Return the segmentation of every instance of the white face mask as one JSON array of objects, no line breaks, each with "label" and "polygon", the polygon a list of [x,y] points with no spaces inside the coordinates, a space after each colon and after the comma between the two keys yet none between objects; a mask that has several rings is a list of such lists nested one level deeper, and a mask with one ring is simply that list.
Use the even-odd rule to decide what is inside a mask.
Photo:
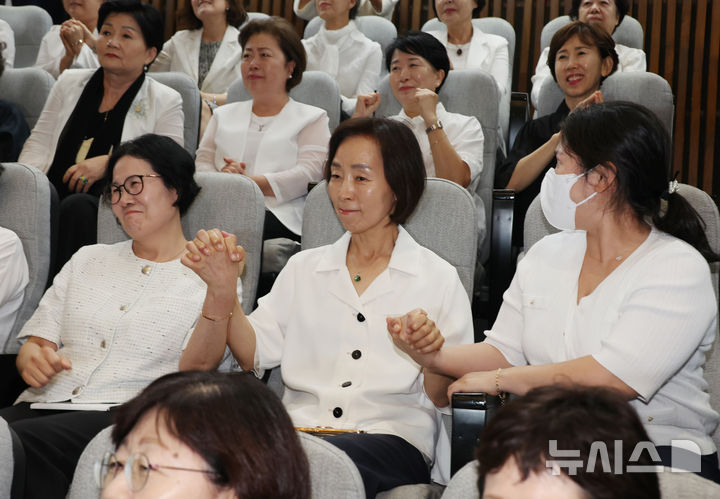
[{"label": "white face mask", "polygon": [[595,192],[577,204],[570,198],[570,191],[579,178],[587,175],[590,171],[580,174],[557,174],[555,168],[550,168],[545,175],[541,185],[540,194],[541,207],[545,216],[549,223],[558,229],[563,230],[575,230],[575,214],[577,207],[585,203],[599,193]]}]

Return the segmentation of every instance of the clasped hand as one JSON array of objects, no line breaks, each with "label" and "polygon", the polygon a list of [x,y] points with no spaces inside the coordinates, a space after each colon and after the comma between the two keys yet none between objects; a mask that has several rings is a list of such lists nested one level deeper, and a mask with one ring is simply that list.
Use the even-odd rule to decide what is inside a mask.
[{"label": "clasped hand", "polygon": [[387,328],[396,346],[406,353],[418,363],[424,367],[430,367],[432,359],[442,346],[444,342],[444,338],[435,324],[423,309],[416,309],[402,316],[386,318]]},{"label": "clasped hand", "polygon": [[243,247],[236,244],[236,235],[215,228],[210,230],[200,230],[193,241],[188,242],[186,246],[187,252],[181,257],[181,263],[193,270],[209,287],[228,287],[235,291],[237,278],[241,275],[244,269],[246,253]]}]

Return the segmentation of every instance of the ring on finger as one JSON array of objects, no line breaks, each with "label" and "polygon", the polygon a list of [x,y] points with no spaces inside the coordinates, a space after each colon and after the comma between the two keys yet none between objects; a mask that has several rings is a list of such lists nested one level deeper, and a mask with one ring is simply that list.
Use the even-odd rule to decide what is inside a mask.
[{"label": "ring on finger", "polygon": [[87,184],[88,182],[88,178],[84,176],[80,176],[79,178],[80,180],[83,184]]}]

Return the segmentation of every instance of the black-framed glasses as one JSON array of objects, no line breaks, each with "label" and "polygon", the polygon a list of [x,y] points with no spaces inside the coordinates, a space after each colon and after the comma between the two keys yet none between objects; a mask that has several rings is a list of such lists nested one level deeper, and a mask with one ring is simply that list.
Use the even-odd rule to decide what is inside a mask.
[{"label": "black-framed glasses", "polygon": [[104,455],[103,459],[95,463],[95,477],[97,485],[101,488],[105,488],[117,475],[122,470],[124,470],[126,484],[129,489],[134,492],[139,492],[146,484],[151,471],[169,470],[204,473],[206,474],[217,475],[217,472],[213,470],[195,469],[151,464],[147,456],[142,453],[132,453],[124,463],[118,460],[115,454],[109,452]]},{"label": "black-framed glasses", "polygon": [[144,183],[143,178],[159,178],[163,176],[155,174],[147,174],[145,175],[134,175],[130,176],[121,184],[112,184],[109,188],[109,197],[112,204],[116,204],[120,201],[123,188],[129,195],[137,195],[141,193],[144,187]]}]

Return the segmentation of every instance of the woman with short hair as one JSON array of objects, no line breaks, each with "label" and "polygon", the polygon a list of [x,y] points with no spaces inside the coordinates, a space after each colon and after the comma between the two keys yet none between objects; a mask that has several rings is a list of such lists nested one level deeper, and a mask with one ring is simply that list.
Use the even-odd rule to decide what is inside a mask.
[{"label": "woman with short hair", "polygon": [[331,427],[346,431],[326,439],[346,452],[359,468],[368,497],[403,484],[430,482],[428,463],[433,463],[438,432],[436,407],[447,407],[446,389],[450,379],[423,372],[415,362],[394,347],[387,328],[405,335],[421,330],[428,333],[423,347],[434,344],[435,322],[448,330],[447,342],[455,344],[472,342],[472,321],[468,298],[454,267],[414,241],[402,226],[418,204],[425,185],[424,167],[416,140],[408,128],[394,120],[366,118],[343,121],[331,137],[325,172],[329,196],[335,211],[347,232],[335,243],[295,254],[281,271],[270,293],[260,299],[256,310],[245,316],[231,287],[235,242],[216,229],[199,232],[182,261],[209,284],[204,313],[216,320],[202,323],[190,340],[180,362],[180,369],[215,369],[227,346],[244,369],[262,370],[280,366],[285,387],[283,401],[297,427]]},{"label": "woman with short hair", "polygon": [[240,42],[243,51],[241,67],[244,85],[253,100],[231,103],[217,109],[210,121],[198,147],[196,161],[197,171],[221,171],[232,174],[246,175],[257,184],[265,197],[266,211],[264,239],[285,238],[299,241],[302,225],[302,215],[308,184],[318,182],[322,177],[322,166],[327,150],[327,142],[330,136],[327,113],[322,109],[295,101],[287,93],[300,82],[306,66],[306,54],[300,39],[292,25],[284,19],[274,18],[249,22],[240,32]]},{"label": "woman with short hair", "polygon": [[311,499],[308,461],[292,422],[281,402],[270,389],[249,373],[220,373],[216,371],[184,371],[163,376],[152,383],[137,396],[120,407],[115,414],[112,436],[115,451],[106,455],[96,468],[103,499],[125,497],[131,492],[140,493],[147,497],[212,497],[220,499],[261,498]]},{"label": "woman with short hair", "polygon": [[[476,191],[483,166],[484,137],[481,125],[475,117],[447,112],[439,100],[438,93],[444,83],[450,69],[450,64],[445,47],[432,35],[419,31],[410,31],[406,36],[396,38],[386,51],[385,61],[393,94],[402,107],[401,113],[391,118],[402,122],[411,129],[421,149],[427,176],[443,178],[453,181],[466,188],[473,196],[478,217],[478,247],[486,235],[486,225],[484,205]],[[379,93],[359,96],[354,117],[370,116],[380,104]]]},{"label": "woman with short hair", "polygon": [[[0,410],[0,414],[23,441],[26,457],[26,477],[16,475],[15,480],[24,480],[27,497],[63,497],[71,481],[76,462],[85,446],[96,433],[112,423],[108,407],[126,402],[156,378],[176,370],[183,346],[198,321],[206,288],[202,280],[178,261],[187,243],[181,227],[181,215],[187,211],[200,190],[193,177],[194,165],[191,155],[170,138],[149,134],[119,145],[108,162],[105,194],[115,216],[130,239],[113,245],[97,244],[81,248],[58,274],[18,336],[24,342],[17,357],[17,367],[23,379],[30,387],[21,394],[14,406]],[[241,291],[237,272],[234,286]],[[86,403],[97,410],[82,410]],[[43,403],[42,408],[33,408],[34,403]]]},{"label": "woman with short hair", "polygon": [[[608,35],[612,35],[623,20],[629,9],[629,0],[573,0],[569,16],[572,21],[580,21],[596,25],[605,31]],[[623,72],[646,71],[646,55],[642,49],[629,47],[621,44],[616,44],[615,49],[618,56],[618,65],[617,70]],[[533,106],[537,108],[540,89],[545,80],[552,78],[549,66],[549,47],[546,47],[539,57],[535,72],[531,79],[532,83],[531,99]]]}]

